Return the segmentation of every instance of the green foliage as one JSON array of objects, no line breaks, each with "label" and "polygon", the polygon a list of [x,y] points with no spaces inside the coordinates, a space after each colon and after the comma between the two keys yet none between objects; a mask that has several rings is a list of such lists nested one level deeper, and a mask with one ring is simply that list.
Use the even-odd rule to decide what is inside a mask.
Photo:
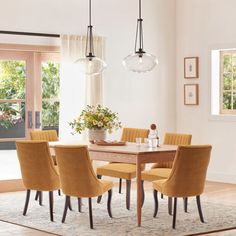
[{"label": "green foliage", "polygon": [[121,128],[121,122],[118,121],[118,114],[114,112],[112,112],[109,108],[105,107],[100,106],[102,105],[94,106],[90,106],[88,105],[81,113],[74,121],[69,123],[72,128],[76,133],[80,133],[87,128],[88,129],[100,129],[107,130],[110,134],[112,131],[112,129],[116,129]]},{"label": "green foliage", "polygon": [[59,96],[60,76],[60,64],[56,62],[48,61],[42,64],[42,91],[43,102],[42,107],[42,121],[43,127],[54,126],[59,126],[59,101],[57,101]]}]

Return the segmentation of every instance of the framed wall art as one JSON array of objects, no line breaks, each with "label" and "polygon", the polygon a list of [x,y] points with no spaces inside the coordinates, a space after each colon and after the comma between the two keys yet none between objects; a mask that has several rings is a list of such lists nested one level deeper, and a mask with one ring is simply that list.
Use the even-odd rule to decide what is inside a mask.
[{"label": "framed wall art", "polygon": [[187,57],[185,58],[184,59],[184,78],[188,79],[192,79],[200,77],[199,76],[199,58],[197,57]]},{"label": "framed wall art", "polygon": [[198,105],[199,103],[199,85],[197,84],[185,84],[184,87],[184,104],[187,105]]}]

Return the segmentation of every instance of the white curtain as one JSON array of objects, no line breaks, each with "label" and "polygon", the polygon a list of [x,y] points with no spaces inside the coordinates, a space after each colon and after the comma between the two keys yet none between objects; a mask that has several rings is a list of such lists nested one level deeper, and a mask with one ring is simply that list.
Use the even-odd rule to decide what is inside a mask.
[{"label": "white curtain", "polygon": [[[60,81],[60,112],[59,133],[60,139],[67,141],[80,140],[84,137],[81,135],[72,135],[72,130],[69,124],[76,117],[77,117],[87,104],[92,105],[102,104],[103,91],[102,75],[98,75],[90,78],[83,75],[80,71],[78,64],[74,63],[78,58],[85,56],[86,38],[85,36],[65,35],[61,35],[61,66],[60,70],[61,74]],[[104,38],[100,37],[94,37],[94,48],[96,57],[104,58],[104,48],[105,42]]]}]

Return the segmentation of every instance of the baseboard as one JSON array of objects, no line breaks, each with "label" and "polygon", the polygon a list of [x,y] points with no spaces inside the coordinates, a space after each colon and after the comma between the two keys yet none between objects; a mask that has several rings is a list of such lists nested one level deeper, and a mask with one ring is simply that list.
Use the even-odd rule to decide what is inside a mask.
[{"label": "baseboard", "polygon": [[25,190],[25,187],[24,187],[22,179],[17,179],[13,180],[1,180],[0,183],[0,193],[7,192],[12,192]]},{"label": "baseboard", "polygon": [[209,181],[213,181],[218,182],[227,183],[236,184],[236,174],[229,174],[218,172],[208,172],[207,176],[207,180]]}]

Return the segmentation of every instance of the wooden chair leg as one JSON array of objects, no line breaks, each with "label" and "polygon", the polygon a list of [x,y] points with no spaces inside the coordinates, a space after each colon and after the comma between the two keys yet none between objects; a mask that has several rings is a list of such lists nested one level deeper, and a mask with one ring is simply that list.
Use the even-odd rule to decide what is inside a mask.
[{"label": "wooden chair leg", "polygon": [[27,212],[29,202],[30,196],[30,191],[31,190],[27,189],[26,196],[25,204],[23,212],[24,217],[25,216]]},{"label": "wooden chair leg", "polygon": [[71,198],[69,196],[69,203],[68,207],[70,211],[72,211]]},{"label": "wooden chair leg", "polygon": [[121,194],[122,186],[122,179],[120,177],[119,182],[119,194]]},{"label": "wooden chair leg", "polygon": [[108,192],[108,193],[107,208],[109,216],[112,218],[111,205],[112,194],[112,190],[111,188]]},{"label": "wooden chair leg", "polygon": [[168,211],[169,215],[172,215],[172,197],[168,197]]},{"label": "wooden chair leg", "polygon": [[131,180],[126,180],[126,207],[129,211],[130,209],[130,196],[131,184]]},{"label": "wooden chair leg", "polygon": [[89,200],[89,214],[90,224],[90,228],[93,229],[93,221],[92,208],[92,199],[91,198],[87,199]]},{"label": "wooden chair leg", "polygon": [[144,185],[144,180],[141,181],[142,193],[142,206],[141,204],[142,208],[144,203],[145,198]]},{"label": "wooden chair leg", "polygon": [[53,191],[49,191],[49,201],[50,215],[50,220],[53,221]]},{"label": "wooden chair leg", "polygon": [[61,196],[61,191],[62,190],[58,189],[58,195]]},{"label": "wooden chair leg", "polygon": [[66,196],[65,199],[65,203],[63,215],[62,219],[62,223],[64,223],[66,218],[67,211],[69,206],[70,200],[70,196]]},{"label": "wooden chair leg", "polygon": [[42,206],[43,194],[42,190],[41,192],[40,190],[38,194],[39,201],[39,205]]},{"label": "wooden chair leg", "polygon": [[196,196],[197,203],[199,215],[201,222],[204,223],[204,219],[202,211],[201,206],[200,196]]},{"label": "wooden chair leg", "polygon": [[157,214],[158,210],[158,195],[156,194],[158,194],[157,190],[154,189],[153,191],[154,201],[154,212],[153,217],[155,218]]},{"label": "wooden chair leg", "polygon": [[37,201],[39,197],[39,192],[41,191],[36,191],[35,200],[36,201]]},{"label": "wooden chair leg", "polygon": [[[101,196],[98,196],[97,201],[97,203],[100,203],[102,198],[102,194]],[[100,179],[102,178],[102,175],[97,175],[97,178]]]},{"label": "wooden chair leg", "polygon": [[81,198],[78,198],[78,210],[81,214],[82,210],[82,203]]},{"label": "wooden chair leg", "polygon": [[173,217],[172,228],[175,229],[176,221],[177,207],[177,197],[175,197],[174,200],[174,208]]},{"label": "wooden chair leg", "polygon": [[188,198],[186,196],[184,199],[183,197],[184,205],[184,210],[187,214],[188,202]]}]

